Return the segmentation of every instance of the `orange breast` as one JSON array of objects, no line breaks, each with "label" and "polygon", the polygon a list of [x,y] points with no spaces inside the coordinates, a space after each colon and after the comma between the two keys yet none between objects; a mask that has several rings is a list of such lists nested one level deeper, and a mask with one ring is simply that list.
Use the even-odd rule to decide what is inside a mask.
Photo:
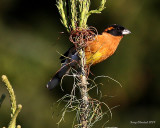
[{"label": "orange breast", "polygon": [[117,48],[117,47],[119,43],[122,38],[122,36],[113,36],[110,34],[104,32],[104,33],[101,34],[103,35],[98,35],[96,36],[94,41],[89,41],[87,42],[87,46],[85,50],[86,62],[87,65],[90,65],[95,64],[101,62],[106,59],[114,53]]}]

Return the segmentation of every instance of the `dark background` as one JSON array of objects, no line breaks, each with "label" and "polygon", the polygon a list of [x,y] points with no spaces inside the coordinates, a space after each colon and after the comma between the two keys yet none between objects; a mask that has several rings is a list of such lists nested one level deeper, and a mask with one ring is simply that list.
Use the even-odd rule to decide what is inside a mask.
[{"label": "dark background", "polygon": [[[56,2],[52,0],[0,0],[0,75],[6,74],[12,84],[17,97],[17,102],[22,104],[23,108],[16,122],[24,128],[52,128],[57,127],[57,123],[60,118],[59,112],[64,105],[63,103],[58,109],[55,104],[57,100],[67,93],[70,93],[70,88],[72,84],[68,82],[68,78],[65,78],[63,86],[65,93],[58,87],[51,91],[49,91],[44,87],[54,73],[60,68],[59,55],[57,52],[63,53],[72,45],[68,39],[68,35],[64,28],[61,24],[59,19],[60,17],[55,5]],[[160,49],[160,17],[159,0],[113,0],[107,0],[106,9],[100,14],[94,14],[89,18],[88,25],[96,27],[100,34],[108,25],[116,23],[124,26],[130,30],[132,34],[125,37],[121,42],[115,54],[107,60],[102,63],[98,64],[91,69],[95,76],[102,75],[106,75],[118,81],[122,84],[122,88],[116,83],[110,79],[104,78],[99,79],[104,85],[99,87],[104,95],[113,96],[113,98],[105,97],[101,99],[111,108],[118,105],[121,106],[112,110],[113,118],[106,126],[111,127],[128,128],[126,127],[135,128],[156,128],[160,127],[160,97],[159,93],[160,89],[160,57],[159,53]],[[6,89],[3,83],[0,81],[0,94],[5,93],[7,96],[0,110],[0,127],[6,126],[10,120],[10,104]],[[65,117],[65,121],[59,127],[67,128],[71,127],[75,113],[68,113]],[[156,124],[141,124],[135,125],[130,123],[130,121],[156,121]],[[96,123],[95,128],[100,127],[109,118],[105,117],[102,121]],[[96,0],[92,0],[92,4],[91,8],[96,8],[100,3]],[[94,97],[95,92],[93,91],[89,94]]]}]

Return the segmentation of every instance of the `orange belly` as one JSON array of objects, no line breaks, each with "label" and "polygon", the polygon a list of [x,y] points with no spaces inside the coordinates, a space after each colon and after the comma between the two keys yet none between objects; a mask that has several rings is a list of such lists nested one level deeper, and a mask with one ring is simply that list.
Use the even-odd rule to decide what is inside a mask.
[{"label": "orange belly", "polygon": [[97,35],[93,41],[89,41],[87,42],[87,46],[85,50],[86,64],[89,65],[95,64],[101,62],[106,59],[113,54],[116,50],[119,43],[122,38],[122,36],[113,36],[109,34],[105,33],[101,34],[103,35]]}]

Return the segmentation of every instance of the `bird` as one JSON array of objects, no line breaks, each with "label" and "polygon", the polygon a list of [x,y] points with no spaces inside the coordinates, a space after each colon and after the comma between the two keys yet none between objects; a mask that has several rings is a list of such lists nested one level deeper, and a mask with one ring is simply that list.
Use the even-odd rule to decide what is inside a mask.
[{"label": "bird", "polygon": [[[129,30],[122,26],[117,24],[112,24],[114,25],[110,25],[100,34],[95,36],[94,40],[89,40],[86,42],[85,53],[86,64],[87,66],[91,66],[101,62],[105,60],[109,57],[114,54],[121,40],[124,36],[129,34],[131,33]],[[62,65],[61,67],[47,84],[46,87],[50,90],[54,88],[59,84],[61,80],[64,75],[69,73],[71,67],[77,68],[76,67],[77,63],[80,59],[77,51],[75,46],[69,48],[67,52],[62,56],[60,58]]]}]

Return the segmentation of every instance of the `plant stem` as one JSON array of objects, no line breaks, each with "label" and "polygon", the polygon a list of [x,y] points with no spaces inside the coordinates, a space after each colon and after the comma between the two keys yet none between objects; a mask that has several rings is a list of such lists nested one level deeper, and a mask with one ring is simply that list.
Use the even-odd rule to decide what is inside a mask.
[{"label": "plant stem", "polygon": [[88,101],[89,103],[88,98],[87,83],[88,85],[87,80],[86,74],[87,76],[85,69],[86,62],[85,55],[85,49],[83,49],[85,48],[81,49],[79,53],[80,53],[81,63],[81,77],[80,90],[82,102],[80,106],[80,111],[81,109],[80,114],[80,123],[82,127],[83,128],[87,128],[88,126],[87,127],[88,113]]}]

